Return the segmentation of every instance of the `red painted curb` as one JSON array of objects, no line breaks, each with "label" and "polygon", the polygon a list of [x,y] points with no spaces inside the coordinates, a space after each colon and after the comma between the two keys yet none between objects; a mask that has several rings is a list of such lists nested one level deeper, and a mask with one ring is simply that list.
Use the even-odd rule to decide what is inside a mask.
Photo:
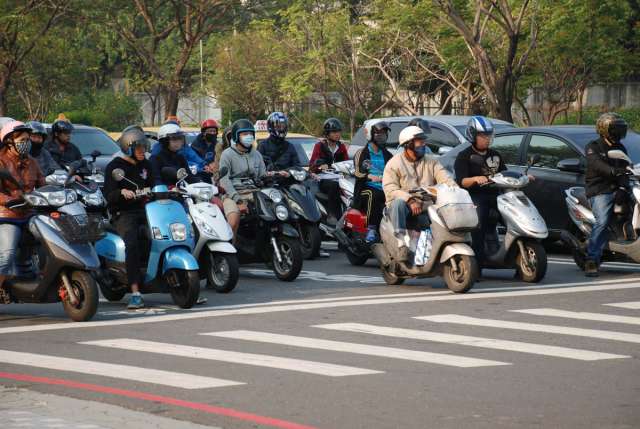
[{"label": "red painted curb", "polygon": [[211,414],[223,416],[267,426],[283,429],[318,429],[314,427],[303,425],[278,419],[249,413],[228,408],[213,406],[208,404],[181,400],[176,398],[162,396],[141,392],[98,385],[76,382],[68,380],[11,373],[4,372],[0,372],[0,378],[37,383],[62,386],[80,390],[84,390],[132,398],[146,401],[155,402],[196,410]]}]

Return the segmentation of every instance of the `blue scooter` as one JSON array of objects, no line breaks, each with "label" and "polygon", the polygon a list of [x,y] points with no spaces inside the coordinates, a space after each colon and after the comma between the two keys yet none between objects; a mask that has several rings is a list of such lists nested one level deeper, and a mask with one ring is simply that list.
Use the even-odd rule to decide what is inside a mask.
[{"label": "blue scooter", "polygon": [[[194,232],[184,208],[179,202],[169,199],[170,192],[167,186],[161,185],[150,189],[137,189],[135,198],[149,198],[150,200],[145,206],[147,224],[141,227],[140,238],[143,242],[151,244],[144,275],[144,281],[140,288],[141,293],[170,293],[175,304],[182,308],[191,308],[198,300],[200,288],[199,264],[192,254],[195,243]],[[108,301],[120,301],[129,290],[125,265],[125,246],[123,240],[114,230],[110,230],[102,240],[96,242],[95,247],[100,258],[102,267],[98,275],[101,292]],[[170,168],[166,168],[161,172],[165,182],[177,180],[179,185],[187,176],[187,172],[183,169],[177,170]],[[111,176],[117,181],[128,180],[121,169],[115,169]]]}]

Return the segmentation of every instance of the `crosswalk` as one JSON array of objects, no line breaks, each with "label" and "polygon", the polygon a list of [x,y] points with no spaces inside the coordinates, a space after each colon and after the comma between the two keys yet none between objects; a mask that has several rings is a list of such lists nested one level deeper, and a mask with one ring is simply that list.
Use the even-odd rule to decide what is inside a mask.
[{"label": "crosswalk", "polygon": [[[518,356],[524,354],[535,358],[572,360],[578,362],[623,361],[631,357],[628,344],[624,353],[616,353],[616,343],[640,344],[640,334],[629,331],[640,324],[640,317],[634,316],[633,310],[640,310],[639,301],[605,303],[603,312],[585,312],[554,308],[513,309],[496,318],[474,317],[462,314],[407,315],[406,323],[410,327],[390,326],[349,321],[303,327],[304,336],[270,330],[233,330],[202,332],[195,336],[198,346],[132,338],[110,338],[76,343],[72,352],[77,354],[90,347],[94,354],[99,350],[118,350],[118,361],[126,360],[131,353],[160,356],[170,370],[18,351],[0,350],[0,367],[9,364],[166,386],[181,389],[206,389],[248,385],[255,383],[241,377],[242,371],[233,371],[233,380],[218,377],[222,371],[214,365],[207,365],[205,370],[190,370],[190,363],[211,361],[224,363],[240,368],[251,366],[263,371],[279,371],[309,377],[374,377],[394,371],[386,362],[408,361],[414,364],[472,371],[476,368],[493,367],[498,371],[519,365]],[[586,348],[568,347],[566,337],[582,337],[594,340]],[[460,326],[472,328],[474,334],[482,330],[482,336],[446,332],[454,326],[460,332]],[[334,362],[300,359],[300,355],[310,350],[322,352],[312,354]],[[269,354],[232,350],[254,346],[269,349]],[[492,350],[491,359],[472,356],[475,349]],[[360,358],[358,366],[345,365],[353,355],[367,356],[366,365]],[[527,340],[528,332],[545,334],[543,342]],[[379,345],[381,338],[392,338],[393,346]],[[561,339],[562,346],[551,344],[556,336]],[[613,314],[612,309],[621,309],[627,314]],[[217,348],[222,342],[226,349]],[[576,322],[589,327],[575,326]],[[441,352],[446,345],[448,353]],[[549,325],[548,320],[557,322]]]}]

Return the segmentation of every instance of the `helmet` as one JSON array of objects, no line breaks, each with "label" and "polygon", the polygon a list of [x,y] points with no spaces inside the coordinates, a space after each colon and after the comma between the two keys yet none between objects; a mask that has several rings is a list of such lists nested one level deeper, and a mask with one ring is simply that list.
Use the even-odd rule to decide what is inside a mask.
[{"label": "helmet", "polygon": [[325,121],[323,125],[324,134],[326,137],[329,133],[337,131],[342,131],[343,128],[341,122],[336,118],[330,118]]},{"label": "helmet", "polygon": [[417,138],[420,139],[426,139],[426,135],[420,127],[416,126],[408,126],[401,131],[399,137],[399,146],[403,146]]},{"label": "helmet", "polygon": [[232,137],[231,134],[232,128],[230,127],[228,127],[224,129],[223,134],[223,144],[225,144],[227,146],[231,144]]},{"label": "helmet", "polygon": [[596,125],[596,131],[604,140],[613,140],[614,142],[618,142],[626,136],[628,127],[627,122],[618,114],[610,112],[601,115],[598,119]]},{"label": "helmet", "polygon": [[239,134],[242,132],[247,132],[247,131],[251,132],[255,135],[255,129],[251,121],[245,119],[241,119],[236,121],[232,124],[231,131],[231,139],[235,142],[239,142]]},{"label": "helmet", "polygon": [[122,152],[129,157],[133,157],[135,148],[139,145],[143,145],[146,151],[148,150],[149,144],[148,140],[143,130],[140,126],[136,125],[132,125],[125,128],[120,136],[117,141],[119,145]]},{"label": "helmet", "polygon": [[74,129],[74,127],[68,120],[58,119],[53,123],[52,127],[52,131],[54,134],[59,133],[72,133]]},{"label": "helmet", "polygon": [[16,120],[10,117],[0,117],[0,130],[6,123],[11,122]]},{"label": "helmet", "polygon": [[5,143],[8,138],[15,132],[27,132],[31,133],[32,129],[24,123],[20,121],[13,120],[13,121],[8,122],[3,125],[0,131],[0,142]]},{"label": "helmet", "polygon": [[281,112],[273,112],[268,116],[267,121],[267,129],[272,136],[283,139],[286,137],[288,130],[288,120],[285,114]]},{"label": "helmet", "polygon": [[180,137],[184,135],[182,130],[179,125],[172,123],[167,123],[159,128],[158,133],[158,139],[161,143],[163,140],[167,140],[172,137]]},{"label": "helmet", "polygon": [[26,123],[26,125],[30,127],[32,130],[32,134],[37,134],[41,135],[45,138],[46,138],[48,134],[43,124],[37,121],[31,121]]},{"label": "helmet", "polygon": [[364,133],[367,141],[373,141],[374,133],[379,132],[384,130],[388,133],[390,132],[390,128],[389,124],[385,121],[368,121],[365,125]]},{"label": "helmet", "polygon": [[416,117],[412,119],[411,119],[407,125],[408,126],[417,126],[423,130],[425,134],[429,134],[431,133],[431,129],[430,125],[428,121],[420,117]]},{"label": "helmet", "polygon": [[474,145],[478,134],[494,134],[494,128],[492,122],[488,119],[482,116],[472,116],[467,124],[466,135],[467,139]]},{"label": "helmet", "polygon": [[202,122],[201,127],[201,132],[203,132],[207,129],[212,128],[220,129],[218,122],[214,119],[207,119]]}]

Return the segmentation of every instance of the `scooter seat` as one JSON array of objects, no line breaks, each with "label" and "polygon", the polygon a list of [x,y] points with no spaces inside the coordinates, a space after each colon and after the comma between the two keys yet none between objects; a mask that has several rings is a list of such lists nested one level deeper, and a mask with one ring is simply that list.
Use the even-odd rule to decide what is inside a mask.
[{"label": "scooter seat", "polygon": [[586,197],[586,193],[585,188],[580,187],[570,188],[570,194],[579,201],[579,204],[589,209],[591,209],[591,207],[588,198]]}]

